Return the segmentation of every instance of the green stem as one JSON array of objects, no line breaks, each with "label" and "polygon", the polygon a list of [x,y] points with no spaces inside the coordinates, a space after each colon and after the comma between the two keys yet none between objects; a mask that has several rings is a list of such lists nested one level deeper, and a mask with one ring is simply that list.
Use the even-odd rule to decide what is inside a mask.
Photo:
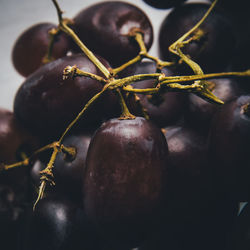
[{"label": "green stem", "polygon": [[61,145],[62,141],[66,135],[75,124],[82,116],[87,109],[88,108],[104,93],[107,89],[109,85],[105,85],[102,90],[92,97],[83,108],[72,122],[71,122],[63,133],[58,141]]},{"label": "green stem", "polygon": [[201,24],[202,24],[213,9],[218,0],[215,0],[211,5],[208,10],[199,22],[194,26],[186,33],[175,42],[171,45],[170,44],[169,50],[174,53],[176,54],[175,51],[176,45],[180,44],[181,43],[197,29],[199,28]]},{"label": "green stem", "polygon": [[117,92],[119,96],[121,106],[122,110],[122,113],[119,119],[135,119],[136,117],[130,113],[130,112],[127,106],[123,96],[120,90],[121,89],[117,89]]},{"label": "green stem", "polygon": [[56,8],[58,16],[59,22],[59,28],[64,32],[70,36],[76,43],[84,53],[89,59],[89,60],[93,62],[98,69],[102,72],[107,79],[108,79],[112,76],[111,75],[109,71],[99,60],[83,43],[79,38],[74,32],[71,28],[70,29],[64,21],[63,23],[62,14],[63,13],[58,4],[56,0],[52,0]]},{"label": "green stem", "polygon": [[78,69],[76,65],[72,66],[68,66],[64,69],[63,74],[63,79],[66,79],[70,77],[72,78],[79,77],[88,77],[92,79],[96,80],[103,83],[107,83],[107,80],[106,80],[102,77],[95,74],[80,70],[81,69]]},{"label": "green stem", "polygon": [[34,204],[33,209],[34,210],[39,201],[43,198],[47,182],[50,182],[50,184],[54,184],[53,179],[53,172],[52,174],[53,165],[55,161],[57,155],[59,151],[57,147],[54,147],[54,149],[52,155],[48,164],[46,168],[40,172],[41,174],[41,183],[39,189],[38,196]]}]

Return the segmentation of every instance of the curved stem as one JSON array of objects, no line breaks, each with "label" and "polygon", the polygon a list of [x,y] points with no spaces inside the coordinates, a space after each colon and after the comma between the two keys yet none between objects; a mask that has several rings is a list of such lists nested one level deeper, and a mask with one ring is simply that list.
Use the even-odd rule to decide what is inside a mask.
[{"label": "curved stem", "polygon": [[28,166],[33,159],[34,158],[40,153],[49,149],[53,148],[57,142],[52,142],[54,143],[51,143],[42,147],[31,154],[31,156],[27,157],[24,158],[23,161],[21,161],[11,164],[4,164],[0,165],[2,166],[1,169],[2,171],[7,170],[18,167],[24,166]]},{"label": "curved stem", "polygon": [[56,0],[52,0],[56,8],[58,16],[59,22],[59,28],[64,32],[70,36],[76,43],[84,53],[89,59],[89,60],[93,62],[98,69],[102,72],[107,79],[111,77],[110,71],[106,68],[94,54],[87,48],[75,33],[71,28],[69,28],[67,24],[63,21],[62,17],[62,13],[63,13],[58,4]]},{"label": "curved stem", "polygon": [[79,113],[76,118],[72,121],[63,133],[58,141],[61,144],[62,141],[66,135],[75,124],[82,116],[84,113],[89,107],[90,106],[107,90],[108,86],[109,85],[105,85],[103,89],[91,98]]},{"label": "curved stem", "polygon": [[112,69],[113,76],[115,76],[120,72],[129,66],[136,63],[137,61],[138,63],[141,59],[142,61],[142,59],[141,55],[137,55],[137,56],[126,63],[125,63],[122,65],[116,68]]},{"label": "curved stem", "polygon": [[67,158],[72,160],[75,159],[76,155],[76,148],[74,147],[66,147],[62,144],[60,148],[60,149],[62,152],[63,153],[64,153]]},{"label": "curved stem", "polygon": [[78,69],[76,65],[72,66],[68,66],[64,69],[63,74],[63,78],[64,80],[70,77],[72,78],[79,77],[88,77],[92,79],[96,80],[103,83],[107,83],[107,80],[106,80],[102,77],[95,74],[80,70],[81,69]]},{"label": "curved stem", "polygon": [[55,40],[55,38],[58,34],[59,33],[59,29],[52,28],[49,32],[50,39],[49,41],[48,50],[42,61],[43,64],[45,64],[52,61],[53,60],[52,55],[53,48]]},{"label": "curved stem", "polygon": [[186,33],[171,45],[170,44],[169,50],[174,53],[175,53],[175,49],[176,45],[181,43],[197,29],[198,29],[200,25],[204,22],[207,17],[213,9],[216,4],[218,0],[214,0],[214,1],[209,8],[205,14],[199,22],[194,26]]},{"label": "curved stem", "polygon": [[54,147],[54,149],[52,155],[48,164],[46,168],[40,172],[41,176],[41,183],[39,189],[38,196],[34,204],[33,209],[34,210],[39,201],[43,198],[46,186],[46,185],[48,182],[53,185],[55,184],[53,181],[53,172],[52,174],[53,165],[55,161],[56,157],[58,153],[59,152],[58,147]]},{"label": "curved stem", "polygon": [[140,48],[140,51],[138,55],[134,58],[122,65],[114,69],[112,69],[113,76],[117,75],[118,73],[126,68],[131,65],[142,60],[144,57],[156,62],[157,68],[162,69],[163,67],[170,66],[174,64],[173,62],[161,61],[159,58],[152,56],[148,53],[144,42],[142,33],[138,31],[134,31],[136,32],[131,32],[131,36],[133,36],[138,44]]},{"label": "curved stem", "polygon": [[120,90],[121,89],[117,89],[117,93],[118,93],[121,106],[122,110],[122,113],[120,117],[118,118],[121,119],[135,119],[136,117],[130,113],[130,112],[127,106],[123,96]]}]

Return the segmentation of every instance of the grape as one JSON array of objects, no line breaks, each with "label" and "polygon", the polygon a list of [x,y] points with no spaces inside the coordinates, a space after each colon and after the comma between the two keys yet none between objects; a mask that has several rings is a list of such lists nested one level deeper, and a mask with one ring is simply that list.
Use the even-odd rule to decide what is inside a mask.
[{"label": "grape", "polygon": [[[99,92],[103,86],[100,82],[85,77],[72,79],[63,80],[62,73],[65,67],[69,65],[76,65],[81,69],[86,69],[88,72],[102,75],[95,65],[89,61],[87,57],[78,54],[58,59],[52,62],[47,64],[40,68],[26,79],[17,91],[14,102],[14,112],[19,121],[27,127],[37,135],[43,135],[50,138],[50,140],[61,134],[66,127],[75,117],[79,113],[81,109],[93,95]],[[103,120],[103,113],[109,101],[105,99],[93,107],[94,113],[90,111],[86,118],[82,118],[81,127],[86,131],[88,127],[95,126]],[[103,62],[108,66],[108,64],[103,58]]]},{"label": "grape", "polygon": [[150,21],[144,12],[140,8],[128,3],[120,1],[105,1],[105,2],[92,5],[78,13],[74,18],[74,25],[76,33],[80,38],[92,51],[108,60],[113,67],[119,66],[137,55],[139,51],[139,48],[135,41],[129,37],[129,33],[134,27],[142,32],[147,49],[151,47],[153,40],[153,29]]},{"label": "grape", "polygon": [[[184,46],[183,52],[191,57],[191,59],[198,63],[205,72],[217,72],[225,70],[229,65],[235,50],[235,46],[236,40],[233,31],[233,26],[228,17],[221,12],[213,10],[198,30],[202,34],[200,38]],[[161,25],[159,35],[159,45],[160,57],[165,60],[170,60],[172,56],[168,49],[169,46],[193,27],[202,17],[208,9],[210,5],[203,3],[188,3],[176,8],[175,8],[166,16]]]},{"label": "grape", "polygon": [[78,248],[95,250],[100,249],[103,243],[100,237],[92,226],[87,220],[83,210],[74,203],[60,196],[51,196],[43,199],[34,212],[27,208],[27,216],[29,225],[25,230],[22,238],[27,240],[23,242],[24,248],[22,249],[30,250],[28,249],[39,250],[45,248],[49,250],[65,249],[80,249]]},{"label": "grape", "polygon": [[[39,23],[30,27],[21,34],[17,39],[13,48],[12,55],[12,59],[15,69],[22,75],[26,77],[32,73],[42,65],[49,48],[50,38],[49,31],[58,27],[54,24],[50,23]],[[64,57],[70,49],[70,41],[68,37],[63,33],[61,33],[56,36],[55,41],[53,45],[52,55],[51,55],[53,59]]]},{"label": "grape", "polygon": [[168,153],[168,149],[166,141],[159,128],[150,122],[140,117],[133,120],[126,120],[112,119],[103,124],[96,132],[91,141],[87,155],[86,166],[86,171],[84,175],[84,184],[83,193],[84,207],[88,218],[95,223],[100,230],[112,243],[116,242],[124,246],[133,247],[138,245],[152,229],[158,218],[162,200],[164,195],[164,188],[166,180],[165,176],[168,165],[166,158]]},{"label": "grape", "polygon": [[[154,123],[160,127],[163,127],[174,124],[176,122],[181,119],[184,112],[184,108],[186,99],[185,93],[169,92],[164,92],[164,90],[159,94],[151,95],[147,95],[137,94],[140,100],[140,105],[139,105],[137,105],[132,102],[130,109],[133,114],[139,115],[143,115],[142,111],[140,106],[141,105]],[[154,62],[145,61],[133,65],[133,69],[126,69],[134,73],[131,74],[144,74],[152,72],[156,72],[156,65]],[[155,80],[145,80],[134,84],[133,85],[134,88],[142,89],[145,88],[151,88],[155,87]],[[172,76],[175,74],[169,69],[165,68],[161,71],[167,76]],[[125,72],[127,71],[123,72],[124,77],[130,74]]]},{"label": "grape", "polygon": [[[190,94],[187,103],[187,108],[185,114],[185,119],[189,124],[191,126],[207,134],[210,128],[212,119],[216,113],[221,107],[210,103],[206,101],[194,94]],[[240,82],[235,79],[229,78],[225,78],[223,79],[213,79],[209,80],[208,84],[210,84],[211,90],[214,94],[226,103],[232,100],[238,96],[243,93],[240,86]]]},{"label": "grape", "polygon": [[178,5],[185,1],[186,0],[142,0],[146,3],[153,7],[161,9],[165,9],[177,6]]},{"label": "grape", "polygon": [[215,187],[218,191],[223,192],[229,197],[238,201],[248,201],[250,196],[249,178],[249,162],[248,158],[250,137],[249,129],[250,123],[249,109],[250,97],[249,95],[240,95],[240,96],[231,101],[226,104],[224,104],[216,115],[211,126],[210,135],[208,145],[209,149],[210,171],[213,177]]},{"label": "grape", "polygon": [[90,141],[92,134],[88,133],[77,134],[71,135],[66,138],[63,143],[66,147],[74,147],[76,151],[76,154],[74,158],[68,157],[63,153],[59,154],[55,162],[54,171],[56,185],[56,189],[58,190],[66,196],[67,194],[71,199],[73,198],[82,204],[82,190],[83,182],[82,177],[84,173],[85,169],[85,162]]}]

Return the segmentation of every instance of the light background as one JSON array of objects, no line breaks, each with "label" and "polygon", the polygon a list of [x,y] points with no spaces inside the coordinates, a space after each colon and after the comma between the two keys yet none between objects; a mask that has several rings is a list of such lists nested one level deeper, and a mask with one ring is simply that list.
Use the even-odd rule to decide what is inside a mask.
[{"label": "light background", "polygon": [[[11,56],[12,48],[17,38],[24,30],[37,23],[42,22],[51,22],[58,23],[56,11],[51,0],[0,0],[0,57],[0,107],[12,110],[15,93],[24,80],[24,78],[17,73],[12,65]],[[163,10],[156,9],[146,4],[141,0],[124,0],[138,6],[147,14],[153,24],[154,32],[154,40],[153,45],[149,52],[153,55],[157,56],[158,46],[158,32],[161,23],[171,9]],[[63,17],[72,18],[83,8],[97,2],[101,2],[104,0],[57,0],[61,8],[65,12]],[[207,2],[204,0],[189,0],[189,2]]]}]

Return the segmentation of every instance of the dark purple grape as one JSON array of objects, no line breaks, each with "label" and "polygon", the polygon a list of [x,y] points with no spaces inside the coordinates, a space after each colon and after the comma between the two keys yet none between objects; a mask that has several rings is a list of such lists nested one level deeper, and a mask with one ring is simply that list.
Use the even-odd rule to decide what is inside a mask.
[{"label": "dark purple grape", "polygon": [[[14,45],[12,52],[12,61],[15,68],[20,74],[26,77],[43,65],[43,60],[48,51],[50,39],[49,31],[58,27],[54,24],[50,23],[39,23],[30,27],[23,32],[17,39]],[[56,36],[52,52],[52,58],[55,59],[65,56],[70,49],[70,41],[68,36],[61,32],[60,34]]]},{"label": "dark purple grape", "polygon": [[59,153],[56,159],[53,172],[54,174],[56,185],[56,190],[62,192],[66,197],[66,195],[72,199],[76,200],[82,203],[82,190],[83,182],[82,180],[85,169],[85,162],[89,145],[91,138],[91,134],[84,133],[86,134],[81,134],[71,135],[65,138],[62,144],[67,147],[71,147],[75,148],[76,152],[75,158],[67,157],[64,153]]},{"label": "dark purple grape", "polygon": [[[212,119],[215,114],[221,107],[220,105],[212,104],[194,94],[190,94],[188,100],[187,105],[187,109],[185,115],[185,119],[189,124],[189,125],[206,133],[207,134],[211,124]],[[244,92],[239,88],[239,83],[237,80],[230,78],[222,78],[220,79],[213,79],[209,80],[209,88],[213,94],[225,103],[229,102]]]},{"label": "dark purple grape", "polygon": [[[184,112],[185,102],[186,98],[186,94],[182,93],[172,92],[164,92],[164,89],[162,92],[155,94],[151,95],[147,95],[137,94],[140,99],[140,105],[136,105],[132,100],[129,106],[130,110],[133,114],[143,116],[141,105],[143,108],[149,116],[150,120],[160,127],[164,127],[173,124],[179,120]],[[144,61],[145,62],[138,63],[133,66],[133,70],[133,74],[147,74],[156,72],[156,66],[154,62]],[[155,87],[155,80],[145,80],[132,84],[133,87],[141,89],[144,88],[151,88]],[[162,72],[167,76],[172,76],[175,74],[169,69],[163,68]],[[132,69],[128,69],[131,73]],[[127,72],[123,72],[123,76],[124,74]]]},{"label": "dark purple grape", "polygon": [[[39,148],[39,142],[36,137],[30,135],[30,133],[23,127],[19,124],[17,120],[12,111],[5,109],[1,108],[0,111],[0,164],[12,164],[18,161],[24,160],[23,156],[24,157],[28,156],[35,150]],[[26,193],[28,186],[28,173],[29,169],[27,166],[25,167],[14,168],[7,171],[0,171],[0,184],[10,185],[13,190],[19,194],[24,198],[28,194]]]},{"label": "dark purple grape", "polygon": [[171,213],[166,209],[166,218],[163,219],[160,226],[155,227],[154,231],[139,248],[139,250],[164,250],[168,249],[175,250],[209,250],[214,249],[218,250],[225,249],[227,239],[232,229],[234,220],[236,219],[238,208],[237,203],[229,200],[223,199],[223,197],[210,197],[204,195],[204,199],[200,204],[196,204],[189,200],[189,205],[195,205],[194,210],[200,214],[195,216],[190,215],[188,210],[185,211],[186,203],[179,201],[178,206],[179,204],[185,213],[185,218],[183,213],[175,212]]},{"label": "dark purple grape", "polygon": [[185,217],[195,217],[198,212],[195,208],[200,201],[203,194],[203,181],[202,170],[206,162],[207,151],[206,144],[206,137],[198,133],[196,130],[181,126],[173,126],[171,127],[166,127],[164,130],[169,149],[169,164],[168,173],[169,177],[168,188],[168,195],[171,202],[174,213],[181,214]]},{"label": "dark purple grape", "polygon": [[[219,0],[216,4],[216,8],[221,8],[235,12],[233,11],[241,11],[241,13],[245,11],[244,7],[245,8],[247,8],[249,7],[248,3],[249,2],[245,0],[241,0],[237,1],[237,3],[234,1],[223,0]],[[209,0],[210,2],[214,2],[214,0]],[[240,13],[235,13],[236,15],[240,15]]]},{"label": "dark purple grape", "polygon": [[[183,53],[191,57],[191,59],[198,63],[206,73],[224,71],[230,64],[235,48],[235,44],[236,42],[233,31],[233,26],[228,16],[219,11],[213,10],[200,27],[198,31],[203,33],[200,39],[192,42],[182,48]],[[188,3],[172,10],[163,21],[160,28],[159,39],[159,47],[160,57],[165,60],[173,60],[170,58],[175,58],[168,50],[169,46],[177,40],[194,26],[198,23],[208,9],[210,4],[202,3]]]},{"label": "dark purple grape", "polygon": [[150,49],[153,39],[153,29],[150,20],[143,11],[134,5],[120,1],[104,1],[106,2],[97,3],[86,8],[79,12],[74,18],[74,29],[76,33],[86,46],[92,51],[108,60],[113,67],[119,66],[134,57],[139,53],[139,47],[135,40],[129,36],[129,32],[135,28],[140,30],[143,34],[145,44],[147,49]]},{"label": "dark purple grape", "polygon": [[12,111],[0,107],[0,163],[11,164],[15,162],[21,158],[20,153],[24,153],[28,154],[30,153],[39,146],[36,138],[30,135],[27,129],[21,126],[21,125],[16,118]]},{"label": "dark purple grape", "polygon": [[236,35],[236,51],[235,51],[232,63],[232,71],[242,71],[250,68],[249,60],[250,54],[249,44],[250,40],[250,26],[249,9],[249,5],[248,1],[243,0],[239,0],[236,5],[233,1],[227,1],[221,0],[223,1],[218,1],[216,8],[223,10],[231,19],[234,26],[234,31]]},{"label": "dark purple grape", "polygon": [[138,116],[135,120],[125,120],[113,119],[106,122],[97,130],[91,141],[87,155],[83,192],[84,206],[88,218],[93,221],[105,237],[114,245],[130,247],[138,246],[152,230],[159,219],[166,179],[167,159],[168,149],[166,141],[160,129],[150,122]]},{"label": "dark purple grape", "polygon": [[9,185],[4,185],[0,182],[0,234],[1,248],[4,248],[6,250],[14,250],[19,249],[18,246],[19,234],[22,221],[22,217],[24,208],[23,208],[25,203],[24,203],[20,199],[20,198]]},{"label": "dark purple grape", "polygon": [[250,99],[250,95],[242,95],[226,104],[224,104],[214,118],[210,131],[209,144],[209,161],[208,171],[210,171],[211,177],[214,185],[214,189],[218,191],[223,192],[229,197],[238,201],[248,201],[250,196],[250,187],[249,183],[250,173],[249,151],[250,145],[250,117],[249,113]]},{"label": "dark purple grape", "polygon": [[[34,133],[47,138],[49,137],[54,139],[61,134],[89,100],[97,93],[102,90],[103,86],[99,81],[84,77],[79,77],[72,79],[63,80],[63,71],[66,66],[71,65],[77,65],[78,68],[100,76],[104,76],[88,58],[83,55],[78,54],[58,59],[45,65],[28,77],[20,87],[16,94],[14,102],[14,113],[19,120]],[[102,120],[107,112],[110,102],[107,94],[99,98],[96,104],[91,107],[84,116],[76,125],[81,130],[87,130],[87,127],[96,127]],[[99,57],[100,60],[108,67],[108,63]]]},{"label": "dark purple grape", "polygon": [[27,211],[26,227],[25,232],[22,238],[23,244],[23,250],[40,250],[44,249],[51,250],[66,250],[70,249],[74,250],[78,249],[95,250],[102,250],[104,244],[100,237],[96,232],[92,225],[86,218],[84,211],[72,202],[60,196],[52,196],[45,198],[39,202],[34,212],[32,211]]},{"label": "dark purple grape", "polygon": [[142,0],[146,3],[153,7],[160,9],[166,9],[177,6],[178,5],[187,0]]}]

